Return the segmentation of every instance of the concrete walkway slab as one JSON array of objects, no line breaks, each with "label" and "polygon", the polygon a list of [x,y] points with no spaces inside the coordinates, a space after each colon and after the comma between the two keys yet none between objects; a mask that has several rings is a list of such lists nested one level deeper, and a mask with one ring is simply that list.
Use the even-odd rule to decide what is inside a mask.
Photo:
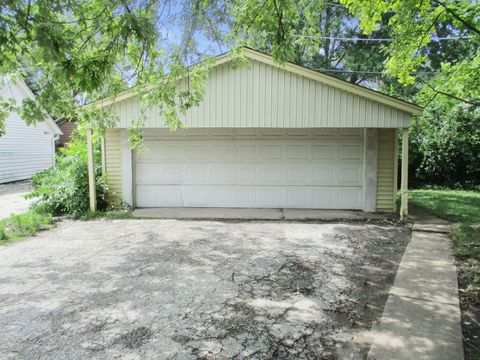
[{"label": "concrete walkway slab", "polygon": [[375,220],[394,219],[398,218],[398,215],[393,213],[374,213],[361,211],[343,210],[333,210],[311,209],[283,209],[284,216],[285,220],[321,220],[326,221],[349,220]]},{"label": "concrete walkway slab", "polygon": [[361,211],[341,210],[294,209],[262,208],[140,208],[133,211],[133,216],[140,218],[181,219],[199,219],[206,220],[210,219],[223,220],[308,220],[335,221],[348,220],[359,221],[394,219],[398,218],[397,214],[373,213],[369,213]]},{"label": "concrete walkway slab", "polygon": [[[368,358],[377,360],[388,359],[414,359],[458,360],[464,359],[460,311],[459,305],[457,276],[449,238],[446,234],[427,231],[418,231],[413,227],[412,238],[404,254],[400,265],[380,322],[372,331],[374,339]],[[436,225],[448,225],[438,219],[422,217],[422,228],[431,229]]]},{"label": "concrete walkway slab", "polygon": [[254,219],[271,220],[281,220],[283,217],[281,209],[260,209],[246,208],[242,209],[236,208],[142,208],[134,210],[133,217],[146,218],[173,219],[233,219],[250,220]]},{"label": "concrete walkway slab", "polygon": [[26,194],[18,193],[20,194],[8,194],[0,196],[0,219],[6,218],[13,214],[21,214],[27,211],[32,201],[33,200],[27,200],[22,196]]},{"label": "concrete walkway slab", "polygon": [[390,295],[382,318],[380,328],[374,332],[375,338],[367,359],[410,360],[459,360],[463,359],[463,350],[458,306],[414,299],[404,296]]}]

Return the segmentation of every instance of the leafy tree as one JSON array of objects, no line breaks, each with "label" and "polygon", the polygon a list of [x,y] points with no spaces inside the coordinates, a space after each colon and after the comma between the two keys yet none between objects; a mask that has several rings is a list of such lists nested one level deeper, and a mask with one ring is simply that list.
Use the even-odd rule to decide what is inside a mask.
[{"label": "leafy tree", "polygon": [[[428,63],[430,45],[440,31],[463,39],[469,50],[465,53],[450,53],[447,57],[432,65],[439,68],[438,75],[422,87],[423,100],[441,95],[453,98],[476,107],[480,106],[480,91],[477,85],[480,80],[480,52],[479,48],[480,36],[480,3],[466,0],[453,1],[443,0],[418,1],[414,0],[397,0],[393,1],[379,0],[340,0],[360,21],[359,25],[367,35],[378,29],[387,12],[392,14],[387,24],[392,30],[393,41],[387,49],[388,58],[385,64],[386,73],[398,78],[401,84],[413,84],[416,80],[415,73],[419,68]],[[439,48],[433,49],[438,55]]]},{"label": "leafy tree", "polygon": [[476,109],[453,99],[438,98],[431,102],[424,110],[424,115],[416,119],[413,123],[410,136],[412,157],[410,161],[410,172],[414,175],[413,186],[432,185],[455,187],[474,187],[480,185],[480,109]]},{"label": "leafy tree", "polygon": [[[20,75],[34,80],[37,99],[33,101],[28,99],[21,104],[14,104],[8,99],[0,99],[0,135],[4,119],[13,104],[28,123],[38,121],[46,110],[55,116],[75,117],[82,123],[92,122],[96,127],[103,128],[112,120],[111,116],[92,107],[78,107],[106,96],[114,96],[127,87],[149,88],[149,92],[145,99],[148,104],[160,104],[166,121],[171,128],[179,126],[178,114],[198,102],[202,92],[202,74],[207,66],[188,68],[195,60],[203,59],[202,54],[192,54],[195,47],[195,32],[206,29],[211,19],[218,19],[221,10],[197,0],[189,9],[186,5],[184,11],[189,12],[190,16],[181,17],[185,35],[180,44],[169,45],[160,35],[160,30],[169,26],[173,19],[168,10],[172,6],[177,6],[173,0],[167,0],[161,3],[155,0],[124,0],[120,1],[90,0],[8,0],[0,3],[0,74],[9,75],[6,81]],[[190,75],[189,89],[180,91],[176,85],[177,80]],[[211,31],[204,31],[209,36],[219,35]],[[142,118],[133,129],[139,128]]]},{"label": "leafy tree", "polygon": [[[364,37],[357,25],[355,19],[343,5],[334,3],[312,2],[305,0],[292,4],[298,14],[297,18],[290,19],[291,36],[287,39],[278,36],[278,31],[268,28],[258,31],[252,31],[244,34],[246,44],[251,47],[272,54],[275,47],[279,47],[281,56],[279,60],[290,61],[294,63],[323,71],[357,84],[361,83],[369,79],[375,79],[379,77],[372,74],[382,70],[384,57],[380,50],[381,43],[352,42],[344,39]],[[385,31],[382,27],[375,36],[381,37]],[[272,17],[272,13],[266,12],[264,17]],[[257,21],[264,25],[264,18]],[[274,13],[273,17],[279,16]]]}]

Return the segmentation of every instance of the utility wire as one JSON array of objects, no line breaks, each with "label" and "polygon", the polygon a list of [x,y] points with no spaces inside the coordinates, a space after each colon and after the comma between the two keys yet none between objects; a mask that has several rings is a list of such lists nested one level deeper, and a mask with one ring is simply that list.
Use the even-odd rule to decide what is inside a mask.
[{"label": "utility wire", "polygon": [[[378,71],[372,71],[352,70],[333,69],[319,68],[308,68],[315,71],[326,72],[338,73],[359,74],[363,74],[382,75],[386,75],[382,72]],[[436,74],[439,72],[433,71],[421,71],[411,75],[430,74]]]},{"label": "utility wire", "polygon": [[[394,39],[388,38],[370,38],[348,37],[331,37],[325,36],[307,35],[303,35],[295,34],[291,37],[302,38],[325,39],[331,40],[352,41],[380,42],[389,42],[394,41]],[[472,36],[460,36],[458,37],[440,37],[429,39],[432,41],[442,41],[455,40],[468,39],[475,38]]]}]

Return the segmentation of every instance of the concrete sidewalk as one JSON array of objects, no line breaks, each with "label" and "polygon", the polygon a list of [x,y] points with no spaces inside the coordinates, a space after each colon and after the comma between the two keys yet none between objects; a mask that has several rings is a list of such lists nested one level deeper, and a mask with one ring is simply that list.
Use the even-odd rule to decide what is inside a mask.
[{"label": "concrete sidewalk", "polygon": [[411,240],[405,252],[400,265],[380,322],[371,332],[374,338],[369,354],[368,359],[421,359],[452,360],[464,358],[460,312],[458,296],[457,274],[448,233],[451,227],[448,222],[426,215],[422,214],[415,217]]},{"label": "concrete sidewalk", "polygon": [[20,214],[26,212],[33,201],[32,199],[26,199],[23,197],[31,191],[31,185],[30,181],[20,181],[12,183],[4,184],[0,184],[0,219],[6,218],[13,214]]}]

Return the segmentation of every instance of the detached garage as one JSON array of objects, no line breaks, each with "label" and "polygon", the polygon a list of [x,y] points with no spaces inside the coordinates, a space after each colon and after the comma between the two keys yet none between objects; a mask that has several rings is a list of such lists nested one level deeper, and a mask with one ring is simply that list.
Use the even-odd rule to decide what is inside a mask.
[{"label": "detached garage", "polygon": [[[267,55],[245,48],[242,53],[248,60],[248,65],[235,67],[229,54],[218,57],[208,77],[204,99],[200,105],[189,110],[182,120],[187,127],[172,133],[166,129],[157,109],[149,109],[145,120],[144,137],[148,151],[139,155],[129,149],[127,129],[142,108],[136,92],[128,92],[102,102],[98,106],[111,108],[119,117],[118,127],[107,130],[104,143],[104,165],[110,187],[116,197],[136,207],[230,207],[263,208],[354,209],[369,211],[395,211],[396,180],[396,129],[402,128],[406,143],[411,115],[420,115],[421,109],[417,106],[293,64],[278,65]],[[402,177],[404,189],[403,204],[406,213],[406,171]]]}]

